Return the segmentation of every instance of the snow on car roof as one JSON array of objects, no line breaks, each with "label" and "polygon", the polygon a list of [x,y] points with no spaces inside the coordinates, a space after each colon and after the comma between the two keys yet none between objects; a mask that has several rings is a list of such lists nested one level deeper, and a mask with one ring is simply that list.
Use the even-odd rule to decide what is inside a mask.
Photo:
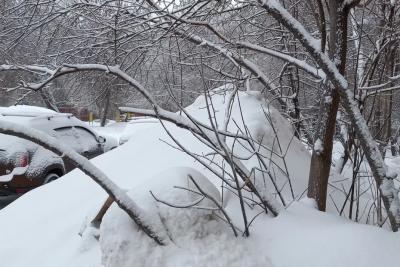
[{"label": "snow on car roof", "polygon": [[48,133],[55,129],[64,127],[75,126],[87,127],[84,123],[69,113],[59,113],[45,108],[30,106],[21,105],[21,106],[4,107],[0,107],[0,120],[4,120],[20,124],[34,128]]},{"label": "snow on car roof", "polygon": [[58,113],[52,110],[46,108],[34,106],[24,105],[15,105],[17,106],[1,107],[0,108],[0,119],[26,125],[28,124],[30,125],[33,118],[58,115]]},{"label": "snow on car roof", "polygon": [[36,106],[22,105],[17,105],[13,106],[5,107],[0,107],[0,113],[5,113],[24,114],[42,114],[45,113],[54,114],[58,113],[54,111],[46,108]]}]

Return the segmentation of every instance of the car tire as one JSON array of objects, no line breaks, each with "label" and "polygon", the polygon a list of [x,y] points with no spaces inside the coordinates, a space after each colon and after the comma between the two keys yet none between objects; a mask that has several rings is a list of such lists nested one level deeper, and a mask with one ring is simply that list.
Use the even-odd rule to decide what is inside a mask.
[{"label": "car tire", "polygon": [[58,174],[54,173],[49,173],[45,178],[43,184],[46,184],[51,182],[59,178],[60,176]]}]

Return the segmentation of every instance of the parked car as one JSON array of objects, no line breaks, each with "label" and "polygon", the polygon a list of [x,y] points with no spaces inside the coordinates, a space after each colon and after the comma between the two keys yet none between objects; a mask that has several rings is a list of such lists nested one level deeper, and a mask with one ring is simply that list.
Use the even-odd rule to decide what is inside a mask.
[{"label": "parked car", "polygon": [[[70,171],[74,168],[73,164],[63,157],[56,154],[34,143],[27,140],[4,134],[0,134],[0,197],[22,194],[34,188],[52,181]],[[56,138],[61,142],[70,146],[76,151],[89,159],[104,153],[104,147],[105,139],[97,134],[93,131],[81,121],[76,118],[71,114],[61,114],[63,113],[36,111],[30,112],[31,108],[24,111],[17,109],[0,108],[0,120],[5,120],[31,127]]]},{"label": "parked car", "polygon": [[108,151],[113,149],[119,146],[119,137],[123,131],[126,125],[126,122],[114,122],[104,127],[98,126],[93,126],[90,124],[88,124],[91,129],[97,133],[97,134],[106,138],[106,141],[104,145],[105,151]]},{"label": "parked car", "polygon": [[127,142],[134,134],[140,130],[142,130],[148,128],[152,125],[159,122],[159,120],[154,118],[143,117],[139,117],[133,119],[126,123],[126,126],[123,131],[119,138],[119,145],[121,145]]}]

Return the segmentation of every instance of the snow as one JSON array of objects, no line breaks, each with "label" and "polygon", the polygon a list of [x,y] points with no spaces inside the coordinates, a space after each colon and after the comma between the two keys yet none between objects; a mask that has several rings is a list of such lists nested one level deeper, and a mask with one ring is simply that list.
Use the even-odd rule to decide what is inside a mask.
[{"label": "snow", "polygon": [[21,175],[25,173],[28,168],[27,166],[23,167],[16,167],[8,174],[0,176],[0,182],[10,182],[14,175]]},{"label": "snow", "polygon": [[[271,164],[282,192],[290,205],[275,218],[260,211],[259,207],[245,208],[249,219],[259,214],[250,226],[250,238],[235,237],[229,225],[219,218],[222,214],[215,209],[215,204],[205,199],[197,204],[198,197],[174,186],[193,187],[188,180],[189,173],[201,187],[216,199],[221,199],[225,210],[239,230],[244,230],[237,197],[225,190],[221,193],[221,181],[190,156],[168,145],[173,143],[159,123],[152,123],[148,128],[137,131],[127,143],[92,160],[93,165],[85,168],[102,176],[107,175],[111,182],[123,189],[118,193],[127,195],[140,209],[154,228],[158,230],[168,242],[166,246],[160,246],[143,234],[126,214],[114,203],[105,214],[99,230],[90,223],[108,195],[95,183],[79,170],[75,170],[53,182],[29,192],[0,211],[0,227],[2,231],[0,239],[0,257],[4,266],[65,266],[121,267],[132,266],[275,266],[283,267],[344,266],[397,266],[397,252],[400,248],[400,235],[375,227],[356,224],[332,214],[322,213],[315,210],[315,203],[309,199],[300,199],[307,186],[310,155],[298,139],[293,139],[293,133],[289,123],[273,108],[267,106],[259,94],[240,92],[233,106],[232,117],[227,130],[232,131],[236,128],[233,118],[239,127],[243,127],[238,105],[238,98],[244,113],[244,119],[251,133],[267,147],[276,149],[277,154],[285,154],[295,197],[293,201],[286,178],[277,166],[284,166],[282,160],[275,155]],[[185,146],[196,153],[205,155],[211,150],[185,130],[165,122],[166,128]],[[219,125],[223,126],[229,90],[213,94],[212,99]],[[205,123],[208,119],[203,96],[185,110],[197,119]],[[161,200],[179,205],[194,203],[206,209],[172,208],[155,201],[150,194],[150,190]],[[259,165],[254,157],[241,161],[249,169]],[[237,146],[234,151],[239,155],[250,156],[243,146]],[[280,146],[278,147],[272,124],[278,134]],[[272,190],[269,183],[265,190]],[[228,146],[232,140],[227,138]],[[269,114],[269,120],[263,113]]]},{"label": "snow", "polygon": [[0,107],[0,113],[3,114],[3,113],[10,114],[23,114],[27,115],[32,114],[56,114],[56,112],[52,110],[45,108],[36,106],[22,105],[17,105],[13,106],[5,107]]},{"label": "snow", "polygon": [[331,214],[320,212],[303,205],[302,203],[294,203],[289,209],[274,220],[269,220],[265,225],[266,237],[268,240],[264,249],[269,252],[272,263],[278,266],[304,266],[311,267],[364,266],[397,266],[396,252],[400,247],[400,235],[376,227],[357,224]]},{"label": "snow", "polygon": [[107,151],[125,143],[130,139],[132,135],[137,132],[147,128],[153,123],[158,123],[158,119],[148,118],[143,118],[139,117],[127,122],[112,122],[105,126],[106,127],[101,127],[97,125],[88,124],[91,128],[93,130],[100,136],[106,138],[105,147],[105,151]]},{"label": "snow", "polygon": [[322,142],[319,138],[315,141],[313,150],[316,151],[317,154],[321,154],[323,151],[323,144]]},{"label": "snow", "polygon": [[[192,194],[184,190],[173,188],[173,186],[181,186],[195,190],[195,186],[191,186],[187,175],[191,174],[202,189],[211,194],[216,198],[221,198],[217,188],[212,184],[203,175],[191,168],[175,167],[155,175],[150,182],[140,185],[129,193],[132,198],[137,199],[139,204],[155,217],[161,217],[165,221],[164,225],[167,229],[172,241],[166,248],[158,246],[143,236],[142,232],[138,231],[127,215],[114,205],[106,214],[100,229],[100,243],[104,265],[108,267],[147,266],[208,266],[211,262],[215,266],[269,266],[269,261],[266,255],[261,257],[256,254],[262,253],[262,248],[256,248],[254,243],[241,237],[236,238],[226,224],[213,215],[215,211],[200,209],[179,209],[168,207],[156,202],[147,192],[151,189],[156,197],[171,203],[179,204],[190,203],[199,198],[196,194]],[[196,206],[215,208],[212,202],[203,200]]]},{"label": "snow", "polygon": [[55,129],[57,139],[62,140],[67,143],[76,151],[81,154],[86,153],[84,152],[93,153],[98,150],[98,143],[93,134],[87,131],[82,128],[76,127],[70,127],[72,128],[67,128]]},{"label": "snow", "polygon": [[[96,119],[92,121],[85,121],[84,123],[89,126],[99,128],[103,128],[105,127],[101,127],[101,121],[100,119]],[[107,126],[117,123],[116,121],[108,119],[106,119],[105,126]]]},{"label": "snow", "polygon": [[[21,105],[23,106],[14,106],[3,108],[1,112],[0,121],[5,123],[9,122],[18,124],[26,127],[30,127],[48,135],[50,135],[66,142],[75,149],[80,152],[89,151],[87,152],[99,151],[95,133],[88,133],[89,129],[85,126],[83,122],[68,114],[62,114],[39,107]],[[37,175],[42,173],[51,166],[65,166],[61,157],[37,145],[30,141],[26,140],[10,135],[0,134],[0,149],[4,150],[0,152],[0,160],[4,163],[11,163],[15,166],[17,162],[20,158],[22,153],[29,153],[30,159],[29,165],[26,174],[28,178],[37,178]],[[8,175],[0,177],[1,181],[8,181],[13,176]],[[54,130],[58,128],[63,128],[60,130]],[[86,127],[85,129],[80,127]]]}]

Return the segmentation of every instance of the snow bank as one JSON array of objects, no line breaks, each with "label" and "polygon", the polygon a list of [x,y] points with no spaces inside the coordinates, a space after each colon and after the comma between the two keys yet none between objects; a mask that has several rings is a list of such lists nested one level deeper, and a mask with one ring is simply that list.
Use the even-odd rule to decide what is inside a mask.
[{"label": "snow bank", "polygon": [[[151,266],[259,266],[271,266],[265,253],[252,242],[241,237],[235,238],[231,231],[224,222],[218,219],[211,210],[197,209],[180,209],[169,207],[154,200],[148,192],[151,190],[157,198],[178,205],[186,205],[197,201],[200,196],[181,189],[173,188],[173,186],[180,186],[197,191],[186,175],[191,174],[200,187],[215,198],[220,198],[219,191],[199,172],[189,168],[172,168],[154,176],[149,183],[145,183],[129,192],[130,196],[156,219],[162,218],[170,237],[169,245],[165,247],[158,246],[141,232],[137,228],[130,218],[115,205],[112,206],[105,216],[101,225],[100,236],[100,243],[104,265],[108,267]],[[206,208],[217,208],[210,200],[203,200],[195,206]]]},{"label": "snow bank", "polygon": [[[97,266],[277,266],[281,267],[344,266],[397,266],[397,260],[394,256],[400,248],[399,236],[381,229],[355,224],[343,219],[314,210],[309,203],[294,201],[290,207],[276,218],[269,217],[256,208],[246,207],[248,219],[257,217],[250,226],[250,238],[235,238],[229,226],[217,217],[217,211],[211,209],[212,203],[205,201],[198,204],[208,209],[174,209],[155,201],[147,191],[152,190],[159,199],[178,204],[192,203],[198,199],[192,195],[172,187],[177,185],[188,186],[187,174],[192,174],[206,190],[217,199],[221,194],[221,182],[192,158],[167,144],[173,143],[160,124],[156,123],[143,131],[139,131],[125,144],[92,160],[112,180],[120,187],[129,191],[129,195],[147,211],[155,226],[163,228],[171,239],[166,247],[157,247],[151,239],[142,234],[120,209],[114,205],[107,211],[99,230],[89,224],[107,197],[100,187],[78,170],[73,171],[58,180],[30,192],[0,211],[0,257],[4,266]],[[252,133],[266,145],[275,146],[277,152],[290,145],[286,158],[296,200],[306,190],[310,155],[293,135],[288,123],[277,111],[267,106],[258,94],[241,92],[239,98],[245,121]],[[166,122],[166,127],[183,145],[200,154],[209,153],[209,149],[185,130]],[[237,228],[242,229],[243,225],[237,197],[224,191],[224,206]],[[213,96],[213,103],[217,111],[216,116],[221,125],[229,92],[224,89]],[[203,122],[209,121],[204,98],[200,98],[186,110]],[[292,200],[285,175],[279,175],[283,162],[275,158],[274,172],[278,174],[277,179],[280,185],[285,185],[284,193],[288,200]],[[237,125],[242,127],[239,104],[236,100],[232,112],[233,120],[227,127],[233,131]],[[249,169],[258,165],[254,158],[242,161]],[[247,149],[238,146],[234,152],[245,155]],[[274,131],[278,133],[281,149],[277,145]],[[275,131],[270,128],[272,121]],[[266,119],[265,112],[270,115]]]},{"label": "snow bank", "polygon": [[265,239],[258,242],[263,242],[265,250],[270,257],[272,262],[276,266],[330,267],[349,266],[355,267],[394,266],[398,266],[397,254],[400,247],[400,237],[398,233],[393,233],[377,227],[354,223],[338,216],[327,213],[320,212],[305,205],[301,202],[295,202],[288,210],[284,212],[275,219],[257,223],[265,223],[258,227],[263,227],[265,234],[260,234],[259,237]]},{"label": "snow bank", "polygon": [[[239,92],[239,97],[235,97],[231,113],[231,119],[228,125],[228,130],[233,133],[246,133],[247,129],[253,138],[269,149],[258,147],[259,152],[263,155],[272,176],[276,177],[275,181],[278,187],[286,197],[286,201],[290,202],[294,199],[298,199],[302,197],[307,187],[310,161],[311,155],[297,138],[294,138],[293,130],[290,124],[272,105],[268,105],[259,92],[251,91],[247,92]],[[229,84],[216,89],[212,93],[212,103],[215,108],[215,117],[221,128],[224,120],[226,106],[232,88]],[[254,156],[247,145],[228,138],[227,141],[229,147],[234,146],[235,153],[245,158],[250,158],[242,162],[250,169],[254,167],[259,167],[260,163],[255,155]],[[209,118],[206,108],[207,104],[204,96],[199,96],[194,103],[186,109],[191,115],[202,122],[207,123]],[[265,190],[271,192],[273,187],[269,178],[256,171],[256,178],[262,183],[266,183]],[[285,156],[283,160],[280,156]],[[244,111],[242,115],[240,111]]]}]

